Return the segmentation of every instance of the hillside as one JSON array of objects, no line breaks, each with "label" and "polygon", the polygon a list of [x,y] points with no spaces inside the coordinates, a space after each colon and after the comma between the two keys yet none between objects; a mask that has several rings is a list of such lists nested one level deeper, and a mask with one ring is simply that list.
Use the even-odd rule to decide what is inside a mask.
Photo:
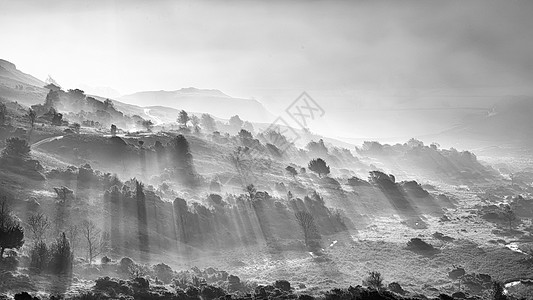
[{"label": "hillside", "polygon": [[[369,141],[359,148],[300,129],[301,141],[291,145],[289,137],[277,131],[265,131],[269,124],[257,122],[230,124],[221,118],[201,118],[198,124],[176,124],[178,109],[159,106],[141,107],[86,94],[80,90],[49,90],[33,107],[36,114],[33,127],[25,106],[4,99],[6,113],[0,128],[1,145],[6,147],[0,159],[0,191],[26,231],[30,232],[30,218],[42,213],[50,222],[43,242],[53,249],[59,234],[68,231],[74,258],[70,271],[78,280],[77,284],[49,288],[43,276],[55,276],[52,268],[37,264],[35,236],[28,234],[24,245],[19,248],[21,268],[10,268],[12,287],[0,286],[0,292],[55,290],[76,294],[89,290],[111,292],[104,285],[119,285],[124,287],[114,293],[129,295],[139,293],[135,281],[146,277],[151,289],[171,289],[171,283],[188,289],[197,279],[183,277],[183,271],[204,278],[203,269],[211,274],[204,279],[229,291],[263,293],[255,287],[283,279],[298,285],[297,293],[318,296],[361,282],[372,271],[380,272],[395,291],[408,298],[421,294],[437,297],[440,293],[453,294],[458,289],[452,271],[465,271],[464,292],[480,296],[489,292],[493,280],[506,283],[533,277],[530,266],[524,262],[524,254],[511,247],[527,245],[531,229],[529,208],[533,192],[528,183],[533,177],[523,170],[510,180],[508,174],[479,160],[475,152],[450,149],[435,144],[427,145],[415,139],[392,145]],[[516,121],[527,125],[527,100],[499,107],[495,116],[486,117],[491,122],[503,122],[520,111],[525,115]],[[107,241],[93,257],[88,251],[88,242],[73,233],[90,222],[96,227],[98,239]],[[520,212],[520,218],[507,223],[505,215],[507,207]],[[234,99],[215,91],[207,91],[211,99]],[[217,270],[228,270],[223,280],[213,281]],[[166,284],[160,284],[160,267],[167,271]],[[302,218],[313,221],[310,231],[306,231]],[[243,278],[243,285],[234,286],[236,280],[227,274]],[[196,90],[181,91],[199,97]],[[488,121],[482,118],[470,121],[475,124]],[[119,126],[112,132],[111,124]]]}]

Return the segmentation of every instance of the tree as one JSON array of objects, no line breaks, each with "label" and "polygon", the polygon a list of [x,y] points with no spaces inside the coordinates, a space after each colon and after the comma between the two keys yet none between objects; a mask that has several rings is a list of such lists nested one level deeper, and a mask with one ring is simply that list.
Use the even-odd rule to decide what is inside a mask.
[{"label": "tree", "polygon": [[30,259],[30,267],[40,272],[41,271],[45,269],[48,265],[50,256],[50,252],[45,242],[43,241],[39,241],[34,244],[30,249],[29,253]]},{"label": "tree", "polygon": [[91,220],[86,220],[81,223],[81,230],[82,236],[86,244],[86,256],[90,265],[96,256],[101,254],[107,250],[108,242],[105,236],[102,232]]},{"label": "tree", "polygon": [[5,158],[10,158],[18,160],[26,160],[29,156],[31,148],[26,140],[16,137],[11,137],[6,140],[6,146],[2,152],[2,156]]},{"label": "tree", "polygon": [[234,115],[236,116],[232,116],[229,120],[229,124],[232,128],[236,130],[240,130],[242,128],[243,124],[243,122],[238,115]]},{"label": "tree", "polygon": [[193,114],[190,118],[190,121],[193,126],[194,127],[198,127],[200,124],[200,118],[198,116],[194,115]]},{"label": "tree", "polygon": [[5,198],[0,205],[0,259],[2,259],[5,249],[17,249],[23,246],[24,242],[24,231],[20,224],[12,215],[12,213],[7,204]]},{"label": "tree", "polygon": [[241,140],[242,141],[251,140],[253,139],[253,135],[248,131],[244,129],[241,129],[238,134],[238,135]]},{"label": "tree", "polygon": [[295,168],[291,166],[287,166],[285,169],[291,176],[295,177],[298,173],[296,169]]},{"label": "tree", "polygon": [[383,289],[383,279],[381,273],[376,271],[371,271],[367,277],[363,280],[363,285],[373,288],[379,291]]},{"label": "tree", "polygon": [[515,213],[510,205],[506,205],[503,209],[502,214],[503,218],[508,222],[509,227],[509,231],[513,230],[512,229],[513,222],[517,220],[517,218]]},{"label": "tree", "polygon": [[321,155],[326,155],[328,154],[328,150],[324,143],[323,139],[320,139],[318,142],[310,141],[306,146],[309,152],[314,153],[312,154],[323,156]]},{"label": "tree", "polygon": [[314,218],[311,214],[305,211],[299,211],[295,213],[295,215],[296,219],[301,228],[304,235],[304,240],[305,244],[307,247],[311,247],[311,239],[318,237],[318,230],[315,223]]},{"label": "tree", "polygon": [[29,108],[28,113],[28,115],[27,115],[29,119],[32,130],[34,127],[34,126],[36,119],[37,115],[36,117],[36,112],[31,108]]},{"label": "tree", "polygon": [[310,170],[316,173],[321,177],[322,177],[322,174],[328,175],[330,173],[330,169],[329,167],[323,159],[319,158],[318,158],[310,161],[308,165],[309,170]]},{"label": "tree", "polygon": [[56,240],[51,247],[51,260],[50,265],[52,271],[57,274],[66,273],[70,272],[72,269],[73,254],[70,243],[64,231]]},{"label": "tree", "polygon": [[202,114],[201,119],[201,125],[206,131],[211,132],[216,131],[216,125],[215,121],[211,115],[207,114]]},{"label": "tree", "polygon": [[178,117],[178,124],[179,122],[182,126],[186,127],[188,122],[191,120],[187,112],[183,110],[181,110]]},{"label": "tree", "polygon": [[63,115],[61,113],[55,112],[52,117],[52,122],[51,120],[52,125],[59,126],[61,126],[63,123],[63,119],[62,121]]},{"label": "tree", "polygon": [[190,152],[190,148],[189,143],[185,137],[180,134],[172,141],[172,145],[174,149],[173,154],[174,169],[183,175],[183,179],[190,183],[195,179],[195,173],[193,163],[193,158]]},{"label": "tree", "polygon": [[111,134],[114,138],[116,136],[117,132],[117,126],[114,124],[112,124],[111,127],[110,132],[111,130]]},{"label": "tree", "polygon": [[42,213],[35,213],[37,214],[32,214],[28,219],[27,224],[30,232],[34,241],[35,242],[39,242],[43,240],[46,235],[46,231],[49,229],[51,224],[47,217],[47,216]]},{"label": "tree", "polygon": [[257,193],[257,190],[253,184],[250,184],[246,186],[245,190],[248,195],[250,201],[253,201]]},{"label": "tree", "polygon": [[141,124],[147,131],[151,131],[152,128],[154,124],[153,123],[151,120],[143,120],[141,123]]},{"label": "tree", "polygon": [[0,126],[4,125],[7,118],[7,109],[6,105],[2,102],[0,102]]}]

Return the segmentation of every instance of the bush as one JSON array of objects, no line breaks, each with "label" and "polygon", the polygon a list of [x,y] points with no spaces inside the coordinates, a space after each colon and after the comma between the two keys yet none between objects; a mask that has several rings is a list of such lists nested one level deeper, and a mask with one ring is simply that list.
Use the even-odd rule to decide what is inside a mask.
[{"label": "bush", "polygon": [[419,238],[413,238],[407,243],[407,247],[409,250],[416,251],[423,251],[427,252],[429,251],[433,251],[436,249],[431,245],[424,241]]},{"label": "bush", "polygon": [[107,264],[111,262],[112,261],[109,257],[105,256],[101,258],[101,264]]},{"label": "bush", "polygon": [[35,297],[33,297],[29,294],[27,292],[24,292],[16,294],[15,293],[14,298],[16,300],[39,300],[39,298]]},{"label": "bush", "polygon": [[377,290],[382,290],[383,288],[383,279],[380,273],[376,271],[371,271],[367,277],[363,280],[363,285],[366,286],[373,288]]},{"label": "bush", "polygon": [[206,285],[201,288],[200,294],[204,300],[210,300],[222,297],[226,295],[225,291],[221,288],[210,285]]},{"label": "bush", "polygon": [[274,287],[275,287],[283,291],[287,291],[287,292],[291,290],[291,286],[289,282],[286,280],[277,280],[276,282],[275,280]]},{"label": "bush", "polygon": [[174,274],[172,268],[164,263],[159,263],[161,264],[154,265],[153,268],[155,275],[158,279],[162,281],[166,284],[169,284],[172,280]]},{"label": "bush", "polygon": [[127,257],[123,257],[120,261],[119,264],[119,268],[121,272],[125,274],[129,274],[130,270],[130,266],[131,266],[135,264],[131,258]]}]

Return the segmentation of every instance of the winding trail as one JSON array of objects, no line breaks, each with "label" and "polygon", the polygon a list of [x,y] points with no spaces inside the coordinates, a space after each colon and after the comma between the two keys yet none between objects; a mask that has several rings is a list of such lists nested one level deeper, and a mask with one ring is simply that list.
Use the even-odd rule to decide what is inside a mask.
[{"label": "winding trail", "polygon": [[38,147],[43,144],[51,142],[57,140],[61,139],[65,136],[55,136],[53,137],[47,138],[39,141],[32,144],[31,147]]},{"label": "winding trail", "polygon": [[144,108],[144,114],[148,116],[154,123],[154,125],[158,125],[163,123],[159,117],[155,116],[150,114],[151,109],[147,108]]}]

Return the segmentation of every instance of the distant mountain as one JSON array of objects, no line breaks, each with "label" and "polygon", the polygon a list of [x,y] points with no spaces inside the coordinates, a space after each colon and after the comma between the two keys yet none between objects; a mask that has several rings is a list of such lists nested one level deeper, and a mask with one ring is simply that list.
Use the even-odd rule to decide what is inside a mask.
[{"label": "distant mountain", "polygon": [[146,91],[120,97],[118,99],[123,102],[141,106],[163,106],[183,110],[195,112],[207,112],[218,117],[227,119],[234,115],[238,115],[245,120],[252,120],[258,122],[267,122],[272,120],[274,116],[258,101],[249,99],[236,98],[229,96],[218,90],[206,89],[200,89],[192,88],[184,88],[174,91]]}]

